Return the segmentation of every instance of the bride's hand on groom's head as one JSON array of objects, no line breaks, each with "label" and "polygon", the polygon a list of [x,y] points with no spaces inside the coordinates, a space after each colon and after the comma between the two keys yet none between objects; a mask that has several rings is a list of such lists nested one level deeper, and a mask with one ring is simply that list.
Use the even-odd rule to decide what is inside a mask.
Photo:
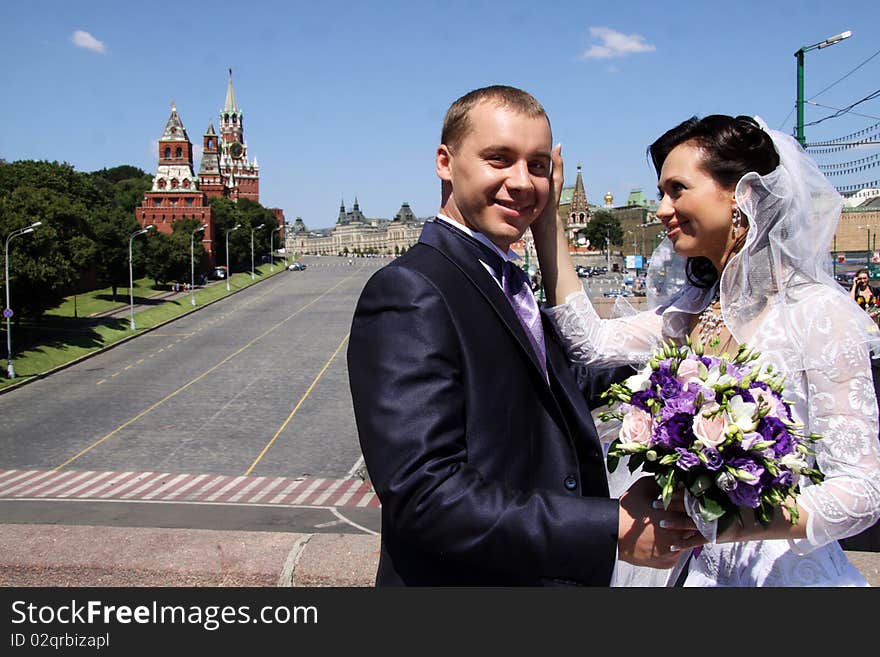
[{"label": "bride's hand on groom's head", "polygon": [[536,240],[540,240],[542,236],[554,237],[557,230],[558,209],[564,184],[564,170],[561,152],[561,144],[557,144],[551,151],[551,162],[552,166],[550,176],[551,185],[549,197],[543,210],[530,226],[532,233]]}]

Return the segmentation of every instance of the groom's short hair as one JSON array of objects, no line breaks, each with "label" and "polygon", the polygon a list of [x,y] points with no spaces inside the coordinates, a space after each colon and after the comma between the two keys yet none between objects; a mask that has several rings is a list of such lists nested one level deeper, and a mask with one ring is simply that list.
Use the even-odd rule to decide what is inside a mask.
[{"label": "groom's short hair", "polygon": [[498,107],[512,110],[530,117],[546,117],[549,125],[549,119],[543,106],[529,93],[514,87],[503,85],[493,85],[471,91],[454,101],[447,111],[443,123],[441,135],[441,143],[453,150],[458,147],[471,128],[469,113],[472,108],[481,102],[492,102]]}]

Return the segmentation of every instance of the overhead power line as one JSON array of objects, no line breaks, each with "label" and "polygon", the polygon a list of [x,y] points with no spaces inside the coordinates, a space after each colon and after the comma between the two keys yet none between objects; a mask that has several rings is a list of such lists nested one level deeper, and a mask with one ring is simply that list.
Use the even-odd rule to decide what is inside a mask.
[{"label": "overhead power line", "polygon": [[878,97],[880,94],[880,88],[859,101],[857,101],[846,107],[832,114],[815,121],[803,125],[806,127],[819,124],[827,120],[841,116],[847,113],[855,107],[863,103]]},{"label": "overhead power line", "polygon": [[820,91],[809,98],[808,100],[812,100],[831,88],[848,77],[875,57],[880,54],[880,49],[864,61],[842,77],[833,83],[829,85]]}]

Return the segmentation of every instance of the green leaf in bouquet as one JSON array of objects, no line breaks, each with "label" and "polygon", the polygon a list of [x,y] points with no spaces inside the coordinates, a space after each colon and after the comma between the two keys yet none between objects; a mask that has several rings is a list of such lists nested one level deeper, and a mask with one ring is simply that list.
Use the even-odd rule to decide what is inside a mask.
[{"label": "green leaf in bouquet", "polygon": [[763,502],[754,510],[756,518],[765,529],[772,523],[775,508]]},{"label": "green leaf in bouquet", "polygon": [[659,465],[670,465],[676,463],[680,457],[680,453],[674,453],[672,454],[668,454],[659,459]]},{"label": "green leaf in bouquet", "polygon": [[705,494],[698,501],[701,516],[705,522],[710,522],[722,518],[726,512],[723,506]]},{"label": "green leaf in bouquet", "polygon": [[709,377],[709,372],[707,367],[701,360],[698,365],[698,373],[701,380],[705,381]]},{"label": "green leaf in bouquet", "polygon": [[645,461],[644,452],[631,455],[628,461],[628,468],[631,474],[642,465]]},{"label": "green leaf in bouquet", "polygon": [[744,526],[744,523],[738,507],[734,506],[732,509],[728,509],[722,516],[718,518],[717,533],[719,536],[725,532],[733,525],[734,521],[738,521],[739,526]]},{"label": "green leaf in bouquet", "polygon": [[693,479],[688,488],[692,495],[699,497],[703,495],[712,488],[714,482],[713,481],[712,477],[705,473],[701,473]]},{"label": "green leaf in bouquet", "polygon": [[662,489],[662,499],[664,508],[668,508],[673,493],[674,493],[676,482],[676,475],[674,470],[669,470],[657,477],[658,484],[660,484]]},{"label": "green leaf in bouquet", "polygon": [[617,466],[620,462],[620,456],[614,448],[621,443],[616,437],[608,447],[608,455],[605,459],[608,465],[608,472],[613,472],[617,470]]}]

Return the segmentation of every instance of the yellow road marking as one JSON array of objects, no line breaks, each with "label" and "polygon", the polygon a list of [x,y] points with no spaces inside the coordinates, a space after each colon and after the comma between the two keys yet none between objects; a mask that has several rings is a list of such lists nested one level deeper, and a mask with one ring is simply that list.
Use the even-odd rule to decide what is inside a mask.
[{"label": "yellow road marking", "polygon": [[349,337],[347,333],[336,350],[317,375],[282,425],[263,449],[248,469],[244,472],[243,476],[248,476],[287,426],[318,382],[337,355]]},{"label": "yellow road marking", "polygon": [[[241,353],[256,342],[275,330],[283,324],[296,316],[334,290],[352,277],[346,277],[320,295],[265,331],[209,369],[133,417],[94,442],[54,469],[59,470],[65,467],[107,440],[120,431],[134,423],[167,401],[179,394]],[[118,372],[112,375],[116,376]]]}]

